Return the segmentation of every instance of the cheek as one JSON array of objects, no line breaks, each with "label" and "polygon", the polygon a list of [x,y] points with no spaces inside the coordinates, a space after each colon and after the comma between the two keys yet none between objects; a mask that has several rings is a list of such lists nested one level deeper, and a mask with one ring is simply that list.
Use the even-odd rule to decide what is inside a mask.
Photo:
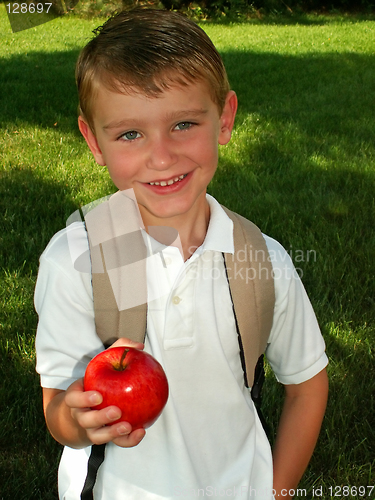
[{"label": "cheek", "polygon": [[[136,166],[130,155],[125,155],[117,152],[113,153],[106,156],[106,162],[107,168],[111,178],[114,183],[119,189],[123,189],[127,187],[127,183],[131,181],[137,170]],[[121,187],[118,185],[121,184]]]},{"label": "cheek", "polygon": [[208,134],[203,136],[191,146],[190,150],[197,160],[197,162],[203,165],[216,167],[217,162],[218,158],[218,146],[217,137],[212,134]]},{"label": "cheek", "polygon": [[206,166],[206,174],[208,179],[211,180],[217,168],[218,162],[218,149],[216,144],[216,147],[210,148],[206,147],[204,153],[204,159],[202,160]]}]

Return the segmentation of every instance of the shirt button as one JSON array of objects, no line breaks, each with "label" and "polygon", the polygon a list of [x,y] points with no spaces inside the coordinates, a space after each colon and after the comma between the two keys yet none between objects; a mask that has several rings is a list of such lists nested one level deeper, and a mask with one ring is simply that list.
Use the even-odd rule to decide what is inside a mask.
[{"label": "shirt button", "polygon": [[180,297],[176,296],[175,295],[172,299],[173,304],[178,305],[181,301],[182,299]]},{"label": "shirt button", "polygon": [[172,264],[172,259],[170,257],[166,257],[165,260],[165,264],[168,266]]}]

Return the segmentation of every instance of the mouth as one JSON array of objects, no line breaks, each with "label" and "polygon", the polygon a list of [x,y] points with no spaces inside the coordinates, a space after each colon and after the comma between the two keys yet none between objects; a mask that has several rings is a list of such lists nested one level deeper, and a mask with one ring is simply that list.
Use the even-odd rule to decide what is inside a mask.
[{"label": "mouth", "polygon": [[170,186],[174,184],[182,181],[188,174],[184,174],[168,180],[156,181],[148,183],[149,185],[154,186],[162,186],[160,187]]}]

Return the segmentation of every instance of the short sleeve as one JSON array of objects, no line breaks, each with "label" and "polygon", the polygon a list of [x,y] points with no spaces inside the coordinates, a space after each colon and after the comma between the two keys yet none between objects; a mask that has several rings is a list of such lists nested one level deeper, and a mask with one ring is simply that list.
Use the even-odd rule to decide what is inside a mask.
[{"label": "short sleeve", "polygon": [[[35,308],[39,317],[36,338],[36,350],[37,360],[36,369],[41,378],[41,385],[46,388],[67,389],[73,381],[83,376],[89,360],[96,354],[102,350],[103,346],[96,334],[94,316],[90,268],[87,237],[86,232],[82,223],[74,223],[54,236],[41,256],[34,298]],[[77,270],[74,266],[74,259],[78,254],[87,259],[86,271]]]},{"label": "short sleeve", "polygon": [[297,384],[307,381],[324,369],[328,362],[325,352],[325,343],[310,301],[300,278],[289,255],[279,243],[269,237],[265,237],[273,267],[276,299],[273,324],[266,353],[267,358],[279,382],[286,385],[291,384]]}]

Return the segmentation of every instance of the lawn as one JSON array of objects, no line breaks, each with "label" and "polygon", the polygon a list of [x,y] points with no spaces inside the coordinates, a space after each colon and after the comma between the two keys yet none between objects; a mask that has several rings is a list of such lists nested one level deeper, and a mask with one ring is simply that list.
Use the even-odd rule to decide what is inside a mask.
[{"label": "lawn", "polygon": [[[307,16],[296,19],[267,18],[239,24],[202,23],[222,54],[227,67],[231,84],[241,103],[231,144],[221,149],[218,172],[208,191],[221,202],[251,219],[266,233],[280,241],[291,255],[313,303],[326,343],[329,357],[330,399],[317,450],[300,486],[300,498],[375,498],[375,403],[375,373],[374,354],[375,332],[374,226],[375,210],[375,20],[350,17]],[[76,126],[77,99],[74,81],[74,65],[79,51],[99,21],[65,17],[14,35],[11,31],[3,3],[0,7],[0,242],[0,500],[50,500],[56,497],[56,470],[61,449],[47,434],[43,418],[40,386],[35,370],[34,342],[37,320],[32,304],[39,256],[53,234],[65,225],[66,218],[79,207],[115,190],[104,168],[94,164]],[[269,372],[264,392],[264,410],[271,427],[272,441],[282,393]]]}]

